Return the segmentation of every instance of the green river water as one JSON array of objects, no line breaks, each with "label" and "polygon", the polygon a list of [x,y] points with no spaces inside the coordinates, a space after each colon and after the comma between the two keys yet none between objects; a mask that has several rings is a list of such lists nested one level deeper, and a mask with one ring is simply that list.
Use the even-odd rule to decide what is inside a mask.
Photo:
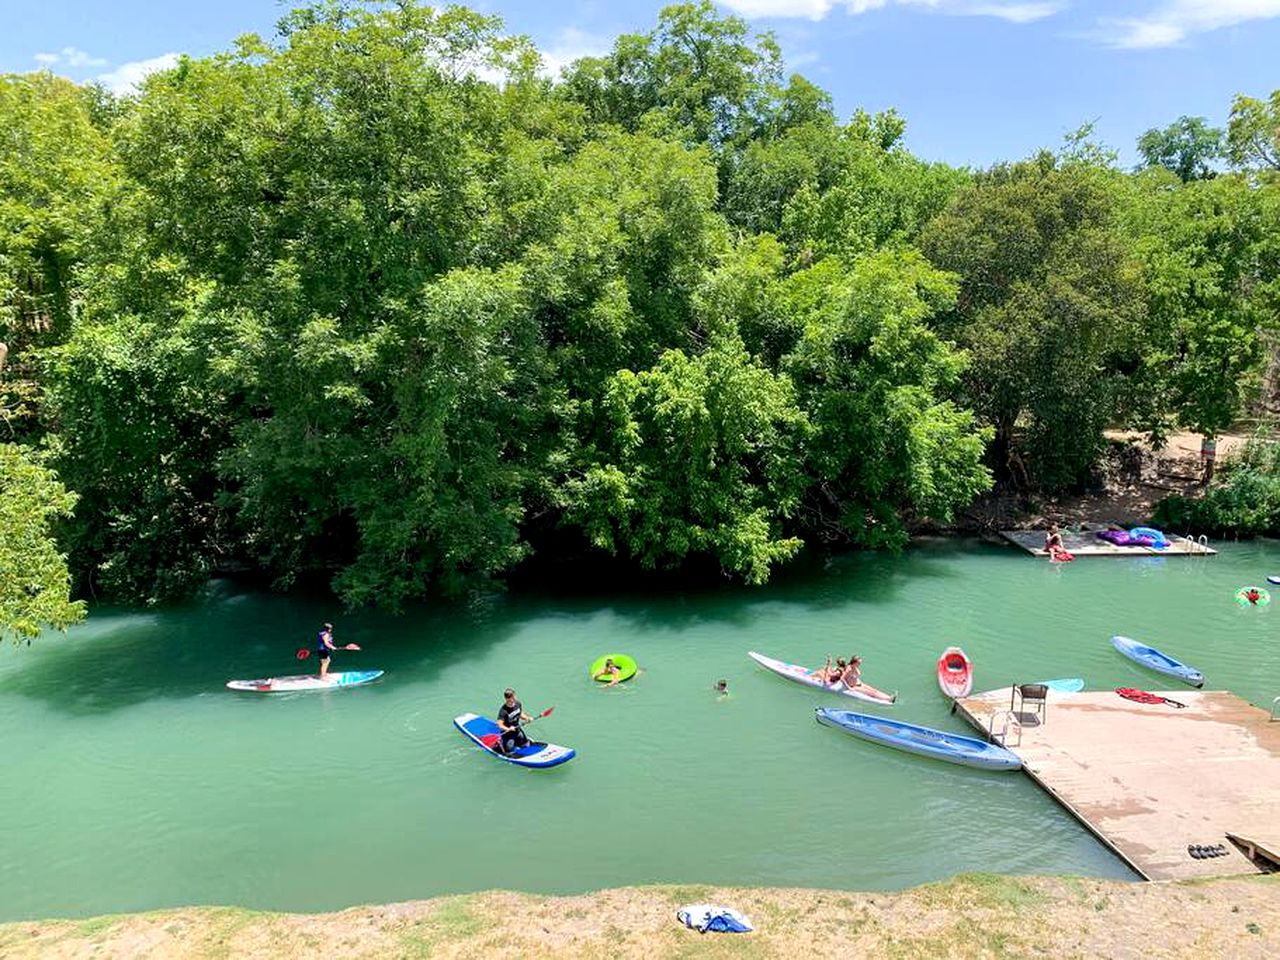
[{"label": "green river water", "polygon": [[[1090,689],[1178,687],[1121,658],[1107,642],[1114,632],[1141,638],[1204,670],[1208,689],[1226,689],[1263,705],[1280,693],[1280,591],[1271,609],[1239,609],[1233,592],[1280,570],[1277,544],[1224,545],[1216,558],[1085,558],[1059,568],[1011,549],[968,541],[936,541],[896,557],[856,554],[786,570],[768,587],[705,589],[677,595],[521,591],[392,616],[341,613],[324,598],[268,595],[215,581],[200,602],[155,613],[94,609],[85,625],[24,647],[0,647],[0,720],[4,746],[0,801],[0,919],[88,915],[192,903],[311,911],[499,887],[551,893],[658,882],[888,889],[971,870],[1129,877],[1128,870],[1023,774],[985,772],[927,760],[859,741],[813,722],[814,705],[858,708],[855,702],[798,687],[753,665],[748,649],[814,665],[829,651],[861,653],[867,682],[901,692],[892,716],[964,733],[935,686],[935,660],[945,645],[961,644],[976,662],[977,690],[1049,677],[1084,676]],[[529,732],[579,749],[578,759],[549,771],[520,770],[486,756],[453,729],[451,718],[468,710],[492,714],[510,683],[531,712],[557,707]],[[337,622],[337,641],[362,643],[363,652],[338,655],[338,668],[383,668],[385,678],[365,688],[270,696],[229,692],[225,680],[302,672],[292,654],[326,618]],[[614,690],[591,684],[585,673],[595,655],[631,652],[644,671]],[[727,677],[731,697],[718,701],[710,688]]]}]

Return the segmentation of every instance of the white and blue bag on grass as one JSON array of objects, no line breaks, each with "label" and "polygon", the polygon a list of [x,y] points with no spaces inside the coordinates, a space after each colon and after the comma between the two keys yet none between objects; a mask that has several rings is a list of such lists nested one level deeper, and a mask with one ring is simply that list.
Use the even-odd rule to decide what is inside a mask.
[{"label": "white and blue bag on grass", "polygon": [[680,908],[677,912],[676,917],[688,927],[703,933],[710,931],[742,933],[754,930],[749,921],[743,914],[730,908],[706,904],[695,904]]}]

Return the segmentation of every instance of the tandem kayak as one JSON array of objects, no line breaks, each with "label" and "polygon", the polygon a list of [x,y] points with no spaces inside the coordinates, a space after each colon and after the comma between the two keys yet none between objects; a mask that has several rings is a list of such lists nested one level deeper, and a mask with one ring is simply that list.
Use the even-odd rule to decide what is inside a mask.
[{"label": "tandem kayak", "polygon": [[1203,686],[1205,679],[1201,672],[1153,647],[1141,643],[1128,637],[1118,635],[1112,637],[1112,644],[1118,651],[1141,665],[1160,673],[1174,677],[1198,688]]},{"label": "tandem kayak", "polygon": [[234,680],[227,683],[226,687],[233,690],[266,693],[279,693],[322,690],[366,684],[379,678],[384,674],[383,670],[330,672],[323,681],[317,674],[291,676],[250,680]]},{"label": "tandem kayak", "polygon": [[854,736],[898,749],[945,761],[992,770],[1018,770],[1021,766],[1020,758],[1004,747],[975,738],[953,734],[922,726],[877,716],[827,708],[816,708],[816,718],[819,723],[837,728]]},{"label": "tandem kayak", "polygon": [[750,650],[747,655],[767,669],[781,676],[798,683],[862,701],[884,705],[892,705],[896,700],[896,694],[888,694],[864,683],[850,689],[843,682],[827,683],[813,675],[813,672],[802,666],[787,663],[766,656]]},{"label": "tandem kayak", "polygon": [[471,713],[466,713],[455,718],[453,722],[457,729],[492,756],[516,765],[532,768],[548,768],[567,762],[577,755],[573,748],[542,742],[532,742],[510,754],[505,754],[496,749],[502,732],[494,720]]},{"label": "tandem kayak", "polygon": [[947,648],[939,658],[937,664],[937,679],[939,687],[944,695],[952,699],[956,699],[968,696],[973,686],[973,664],[961,648],[953,646]]}]

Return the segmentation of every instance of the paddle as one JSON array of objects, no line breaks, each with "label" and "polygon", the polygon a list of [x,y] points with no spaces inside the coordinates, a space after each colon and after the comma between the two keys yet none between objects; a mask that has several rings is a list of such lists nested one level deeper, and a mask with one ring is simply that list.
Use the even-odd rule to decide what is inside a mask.
[{"label": "paddle", "polygon": [[[301,660],[305,660],[310,656],[312,652],[311,648],[303,648],[297,650],[296,655],[296,659]],[[353,643],[349,643],[343,646],[333,648],[339,650],[360,651],[361,647],[357,644]]]}]

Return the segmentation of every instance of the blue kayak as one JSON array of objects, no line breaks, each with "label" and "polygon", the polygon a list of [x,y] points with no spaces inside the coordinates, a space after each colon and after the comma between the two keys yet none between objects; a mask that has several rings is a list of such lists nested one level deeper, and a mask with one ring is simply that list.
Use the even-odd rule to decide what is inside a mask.
[{"label": "blue kayak", "polygon": [[1042,680],[1037,682],[1056,692],[1069,693],[1079,692],[1084,689],[1085,683],[1082,678],[1058,678],[1060,679]]},{"label": "blue kayak", "polygon": [[816,718],[819,723],[835,727],[855,736],[902,750],[945,761],[992,770],[1018,770],[1021,766],[1020,758],[1004,747],[975,738],[953,734],[922,726],[873,715],[827,708],[816,708]]},{"label": "blue kayak", "polygon": [[549,768],[566,762],[576,757],[576,751],[572,748],[541,742],[532,742],[510,754],[504,754],[498,748],[501,730],[494,720],[471,713],[467,713],[454,718],[454,724],[462,733],[492,756],[516,765],[532,768]]},{"label": "blue kayak", "polygon": [[1164,653],[1159,650],[1124,636],[1112,636],[1112,644],[1121,653],[1143,666],[1160,673],[1174,677],[1198,688],[1203,686],[1205,679],[1201,672]]}]

